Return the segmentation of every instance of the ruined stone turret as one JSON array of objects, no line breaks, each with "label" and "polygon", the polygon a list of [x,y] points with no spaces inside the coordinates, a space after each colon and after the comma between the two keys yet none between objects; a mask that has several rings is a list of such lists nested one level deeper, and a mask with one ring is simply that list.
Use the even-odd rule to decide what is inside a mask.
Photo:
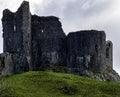
[{"label": "ruined stone turret", "polygon": [[85,31],[81,31],[69,33],[67,37],[67,62],[68,66],[71,70],[71,72],[75,72],[79,74],[79,73],[81,74],[83,73],[84,75],[85,70],[90,70],[94,72],[103,72],[105,70],[106,60],[105,61],[106,55],[105,56],[106,48],[106,36],[104,32],[103,31],[87,30]]}]

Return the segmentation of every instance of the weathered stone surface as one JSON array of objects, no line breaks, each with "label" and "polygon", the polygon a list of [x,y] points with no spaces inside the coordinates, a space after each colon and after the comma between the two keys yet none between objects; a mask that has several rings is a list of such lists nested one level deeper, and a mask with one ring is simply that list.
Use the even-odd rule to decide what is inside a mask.
[{"label": "weathered stone surface", "polygon": [[[21,70],[15,71],[19,72],[17,71],[25,72],[23,71],[27,69],[25,68],[24,67],[25,67],[29,68],[31,71],[32,66],[31,68],[31,15],[29,9],[29,3],[25,1],[24,1],[19,8],[16,13],[13,13],[11,12],[7,9],[3,11],[3,16],[2,20],[3,26],[3,30],[4,34],[3,32],[4,44],[4,52],[10,52],[8,53],[18,54],[19,56],[20,57],[16,60],[19,61],[21,61],[17,63],[18,67],[21,67],[21,69]],[[24,63],[23,61],[24,59]],[[20,66],[24,66],[22,67]]]},{"label": "weathered stone surface", "polygon": [[106,55],[105,56],[106,48],[106,36],[104,32],[102,31],[90,30],[86,30],[88,31],[81,31],[70,33],[68,34],[67,39],[67,63],[68,67],[73,71],[70,72],[74,72],[79,73],[84,75],[85,70],[90,70],[94,72],[103,72],[105,69],[106,59],[105,61]]},{"label": "weathered stone surface", "polygon": [[15,67],[14,73],[15,72],[16,73],[20,73],[25,72],[31,70],[29,68],[29,64],[27,58],[24,54],[13,54],[12,56]]},{"label": "weathered stone surface", "polygon": [[0,76],[1,74],[5,64],[4,61],[4,54],[0,54]]},{"label": "weathered stone surface", "polygon": [[0,64],[1,68],[0,66],[0,72],[2,76],[5,76],[14,74],[14,65],[12,57],[12,54],[8,53],[4,53],[0,55]]},{"label": "weathered stone surface", "polygon": [[106,42],[106,65],[110,67],[111,68],[113,68],[113,45],[111,41],[109,40],[107,41]]},{"label": "weathered stone surface", "polygon": [[19,9],[18,10],[15,15],[16,15],[16,24],[18,24],[18,22],[22,24],[18,26],[18,30],[17,33],[21,33],[22,35],[22,39],[21,37],[22,40],[21,41],[22,47],[21,45],[22,51],[22,55],[26,60],[28,62],[29,66],[28,68],[32,69],[31,64],[31,14],[29,8],[29,2],[24,1],[21,5]]},{"label": "weathered stone surface", "polygon": [[36,68],[37,66],[37,69],[50,66],[59,65],[64,65],[66,64],[65,60],[66,62],[66,55],[65,48],[66,50],[65,43],[65,38],[66,36],[62,29],[61,24],[58,18],[53,16],[45,17],[39,17],[35,15],[33,15],[32,18],[32,57],[33,63],[32,63],[35,67]]}]

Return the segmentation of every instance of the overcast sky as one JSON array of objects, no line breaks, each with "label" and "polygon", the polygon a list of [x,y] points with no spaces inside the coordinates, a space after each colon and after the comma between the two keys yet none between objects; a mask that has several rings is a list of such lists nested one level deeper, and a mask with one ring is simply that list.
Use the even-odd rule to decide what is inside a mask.
[{"label": "overcast sky", "polygon": [[[120,74],[120,33],[120,0],[28,0],[30,3],[31,14],[36,14],[42,16],[47,16],[52,15],[57,16],[59,17],[63,27],[65,33],[68,34],[69,32],[81,30],[88,30],[93,29],[106,31],[107,39],[112,40],[114,47],[114,69]],[[24,0],[0,0],[0,18],[2,18],[2,11],[7,8],[14,12],[15,12],[22,2]],[[0,21],[0,51],[1,53],[3,48],[2,37],[2,26]]]}]

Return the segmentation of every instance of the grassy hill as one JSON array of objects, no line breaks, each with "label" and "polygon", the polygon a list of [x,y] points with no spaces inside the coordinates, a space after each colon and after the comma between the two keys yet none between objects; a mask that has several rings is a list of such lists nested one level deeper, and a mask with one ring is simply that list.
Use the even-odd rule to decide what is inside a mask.
[{"label": "grassy hill", "polygon": [[34,72],[29,72],[21,74],[10,76],[0,80],[0,97],[120,97],[120,83],[106,82],[97,81],[92,79],[87,78],[74,75],[71,74],[57,73],[45,71],[41,71],[37,72],[33,71]]}]

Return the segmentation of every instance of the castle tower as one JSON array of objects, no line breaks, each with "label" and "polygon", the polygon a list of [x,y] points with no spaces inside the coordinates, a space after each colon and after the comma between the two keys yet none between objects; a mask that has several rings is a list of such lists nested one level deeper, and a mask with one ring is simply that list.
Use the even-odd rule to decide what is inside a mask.
[{"label": "castle tower", "polygon": [[81,74],[81,75],[85,73],[85,70],[89,70],[93,72],[103,72],[105,70],[106,60],[106,36],[104,32],[103,31],[89,30],[91,31],[87,30],[85,31],[81,31],[69,33],[67,37],[67,64],[69,68],[69,72],[78,73],[76,74]]},{"label": "castle tower", "polygon": [[19,8],[16,13],[13,13],[8,10],[7,9],[3,11],[3,16],[2,20],[3,26],[3,30],[4,46],[4,52],[7,52],[15,54],[13,59],[18,57],[17,62],[16,68],[18,68],[16,72],[19,72],[28,71],[31,66],[30,63],[31,65],[30,59],[31,61],[31,15],[29,9],[29,3],[25,1],[24,1]]}]

